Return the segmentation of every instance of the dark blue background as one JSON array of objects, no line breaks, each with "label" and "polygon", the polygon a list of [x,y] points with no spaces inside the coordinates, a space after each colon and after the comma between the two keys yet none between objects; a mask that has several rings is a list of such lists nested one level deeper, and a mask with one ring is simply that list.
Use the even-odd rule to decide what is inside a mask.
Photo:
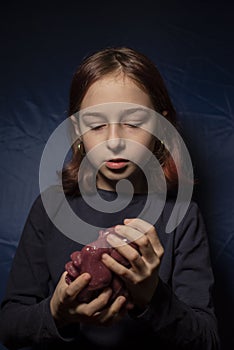
[{"label": "dark blue background", "polygon": [[0,125],[1,165],[0,169],[1,185],[0,210],[0,275],[1,281],[0,296],[2,300],[8,273],[29,208],[39,192],[38,171],[41,154],[44,146],[51,133],[67,115],[68,95],[71,78],[77,66],[86,54],[110,45],[128,45],[148,55],[158,66],[166,82],[180,119],[186,141],[194,163],[194,169],[199,181],[195,188],[195,195],[203,212],[208,231],[213,265],[216,281],[215,300],[223,349],[234,349],[234,272],[234,183],[234,114],[234,5],[227,1],[165,1],[144,1],[138,5],[135,1],[131,2],[91,2],[67,1],[62,5],[58,2],[44,5],[21,2],[17,4],[9,3],[1,6],[0,17],[1,41],[0,88]]}]

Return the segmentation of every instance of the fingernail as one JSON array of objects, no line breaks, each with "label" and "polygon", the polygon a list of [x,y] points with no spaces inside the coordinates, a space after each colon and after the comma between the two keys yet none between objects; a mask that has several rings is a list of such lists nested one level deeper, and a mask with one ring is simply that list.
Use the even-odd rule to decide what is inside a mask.
[{"label": "fingernail", "polygon": [[124,223],[129,223],[135,220],[133,219],[135,218],[126,218],[124,221]]},{"label": "fingernail", "polygon": [[120,233],[121,227],[122,226],[116,225],[115,227],[115,231],[118,232],[119,231]]},{"label": "fingernail", "polygon": [[108,256],[109,255],[105,253],[103,254],[102,254],[101,258],[103,259],[101,260],[106,260]]},{"label": "fingernail", "polygon": [[108,287],[104,289],[103,292],[111,295],[112,293],[112,289],[109,287]]},{"label": "fingernail", "polygon": [[117,235],[112,234],[109,234],[107,239],[109,240],[109,239],[114,242],[117,243],[119,243],[119,238],[115,236]]},{"label": "fingernail", "polygon": [[90,280],[91,276],[87,273],[86,274],[85,272],[83,276],[86,281]]},{"label": "fingernail", "polygon": [[124,296],[119,296],[118,298],[118,302],[121,304],[123,304],[125,301],[126,300]]}]

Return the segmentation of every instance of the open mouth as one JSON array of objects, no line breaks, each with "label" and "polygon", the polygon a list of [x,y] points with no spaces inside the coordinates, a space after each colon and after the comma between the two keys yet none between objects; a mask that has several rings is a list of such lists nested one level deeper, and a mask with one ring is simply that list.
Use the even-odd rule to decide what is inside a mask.
[{"label": "open mouth", "polygon": [[121,169],[125,167],[126,167],[129,162],[127,159],[119,158],[115,158],[117,159],[111,159],[105,162],[107,163],[105,163],[106,167],[107,167],[111,169]]}]

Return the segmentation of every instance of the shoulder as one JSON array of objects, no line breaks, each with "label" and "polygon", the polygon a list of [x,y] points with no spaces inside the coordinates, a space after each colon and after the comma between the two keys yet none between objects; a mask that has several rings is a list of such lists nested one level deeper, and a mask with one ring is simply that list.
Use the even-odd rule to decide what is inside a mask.
[{"label": "shoulder", "polygon": [[201,212],[197,202],[195,200],[185,201],[178,201],[175,197],[171,197],[166,200],[163,211],[162,212],[162,216],[164,224],[167,225],[170,221],[171,232],[179,226],[181,227],[181,226],[185,225],[192,219],[201,218]]},{"label": "shoulder", "polygon": [[203,218],[198,204],[194,199],[188,202],[178,201],[173,197],[166,200],[164,208],[157,224],[158,228],[167,238],[166,241],[169,237],[173,237],[176,241],[180,240],[182,237],[186,235],[186,237],[206,235],[206,230]]},{"label": "shoulder", "polygon": [[51,186],[39,194],[37,196],[33,202],[30,209],[28,218],[37,221],[42,219],[43,218],[53,217],[59,209],[60,205],[61,206],[65,199],[64,193],[61,186]]},{"label": "shoulder", "polygon": [[187,209],[185,211],[183,205],[177,210],[180,211],[182,207],[182,217],[180,222],[175,229],[175,245],[178,246],[180,245],[184,247],[188,245],[191,246],[200,246],[204,244],[208,245],[207,231],[202,213],[198,204],[195,200],[191,200],[187,205]]},{"label": "shoulder", "polygon": [[58,185],[54,185],[49,187],[40,193],[34,202],[32,208],[41,208],[43,207],[46,212],[52,214],[50,215],[55,215],[56,213],[59,209],[65,202],[69,204],[69,206],[73,198],[70,196],[66,196],[64,192],[63,187]]},{"label": "shoulder", "polygon": [[71,197],[66,198],[62,186],[51,186],[37,195],[32,204],[30,208],[24,225],[23,232],[23,237],[30,235],[31,236],[32,232],[36,232],[38,236],[44,237],[49,235],[54,232],[58,233],[58,232],[62,233],[66,232],[67,227],[69,227],[69,222],[73,222],[73,216],[71,219],[71,213],[73,213],[70,207],[70,203],[73,201]]}]

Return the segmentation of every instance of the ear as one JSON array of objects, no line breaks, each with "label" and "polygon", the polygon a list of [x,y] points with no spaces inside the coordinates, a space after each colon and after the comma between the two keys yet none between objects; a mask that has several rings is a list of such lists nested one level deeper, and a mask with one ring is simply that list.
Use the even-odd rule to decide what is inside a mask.
[{"label": "ear", "polygon": [[168,114],[168,111],[164,110],[162,113],[162,114],[165,118]]},{"label": "ear", "polygon": [[76,135],[80,136],[81,134],[79,124],[78,118],[74,115],[71,115],[70,118],[75,131]]}]

